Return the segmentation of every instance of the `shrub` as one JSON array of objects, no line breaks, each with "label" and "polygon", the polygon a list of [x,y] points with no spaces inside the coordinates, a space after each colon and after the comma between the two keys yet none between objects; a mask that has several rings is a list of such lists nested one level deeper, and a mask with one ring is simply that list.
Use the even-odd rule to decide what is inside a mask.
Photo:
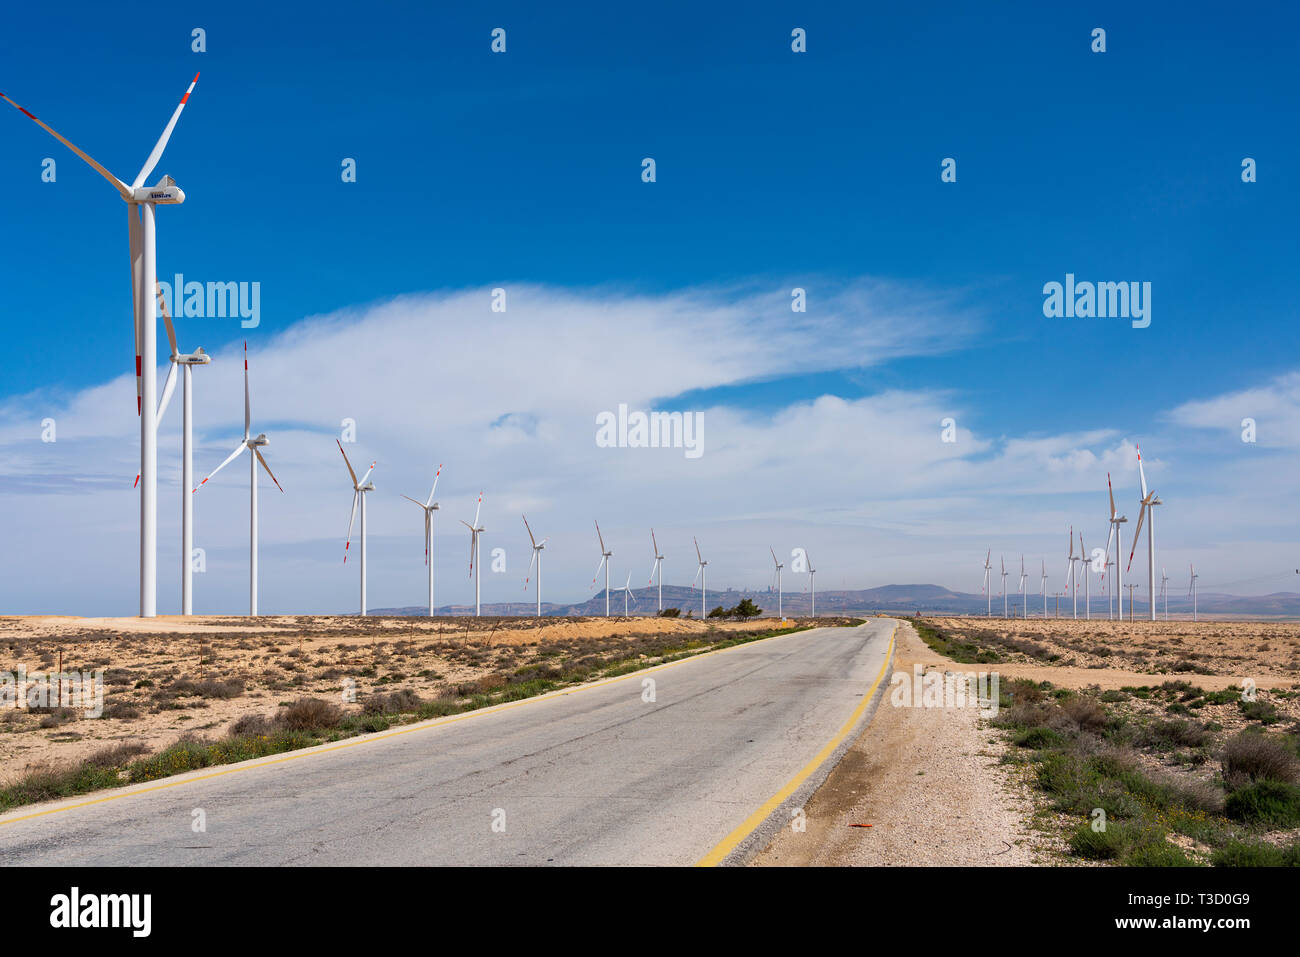
[{"label": "shrub", "polygon": [[276,723],[287,730],[306,731],[329,728],[337,724],[340,718],[340,709],[332,703],[320,699],[300,698],[282,709],[277,716]]},{"label": "shrub", "polygon": [[1216,867],[1263,867],[1300,866],[1300,843],[1294,844],[1286,848],[1279,848],[1264,842],[1249,842],[1233,840],[1214,852],[1211,859],[1212,865]]},{"label": "shrub", "polygon": [[1248,823],[1272,828],[1300,826],[1300,788],[1279,781],[1262,780],[1247,785],[1229,795],[1225,805],[1225,812],[1229,817]]},{"label": "shrub", "polygon": [[1104,728],[1107,723],[1107,718],[1105,710],[1094,698],[1086,696],[1076,696],[1066,699],[1060,706],[1061,710],[1080,730],[1089,731],[1096,731]]},{"label": "shrub", "polygon": [[422,703],[420,697],[412,689],[401,689],[390,693],[373,696],[365,700],[362,710],[367,715],[383,714],[392,714],[417,711]]},{"label": "shrub", "polygon": [[1013,743],[1020,747],[1038,749],[1055,746],[1064,742],[1064,738],[1054,730],[1043,726],[1035,726],[1019,732],[1013,737]]},{"label": "shrub", "polygon": [[1245,732],[1235,736],[1226,743],[1221,760],[1221,767],[1224,780],[1230,788],[1238,788],[1256,781],[1269,780],[1295,784],[1300,768],[1296,759],[1282,741],[1266,734]]},{"label": "shrub", "polygon": [[1185,720],[1156,720],[1141,730],[1138,736],[1138,743],[1142,746],[1151,748],[1158,751],[1169,751],[1179,747],[1200,747],[1208,740],[1208,734],[1202,725]]},{"label": "shrub", "polygon": [[1139,844],[1124,856],[1122,863],[1126,866],[1149,867],[1186,867],[1197,866],[1182,849],[1166,840],[1162,839]]},{"label": "shrub", "polygon": [[680,608],[666,608],[659,612],[659,617],[672,618],[676,618],[680,616],[681,612]]},{"label": "shrub", "polygon": [[1111,823],[1102,831],[1094,830],[1091,822],[1080,823],[1069,839],[1070,850],[1077,856],[1093,860],[1109,860],[1119,858],[1129,845],[1129,834],[1128,829],[1118,824]]},{"label": "shrub", "polygon": [[1259,699],[1252,701],[1238,700],[1238,706],[1243,715],[1249,720],[1259,721],[1262,725],[1270,725],[1277,722],[1280,716],[1275,706],[1268,702]]}]

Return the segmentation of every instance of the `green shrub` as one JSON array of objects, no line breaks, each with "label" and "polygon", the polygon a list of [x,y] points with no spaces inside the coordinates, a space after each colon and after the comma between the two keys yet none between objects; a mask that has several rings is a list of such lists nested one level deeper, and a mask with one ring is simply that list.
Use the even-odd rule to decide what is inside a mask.
[{"label": "green shrub", "polygon": [[1226,814],[1234,819],[1271,828],[1282,827],[1289,828],[1300,824],[1300,788],[1279,781],[1262,780],[1246,785],[1229,795],[1225,807]]},{"label": "green shrub", "polygon": [[1059,745],[1065,740],[1060,734],[1049,728],[1041,726],[1035,726],[1019,732],[1013,737],[1013,743],[1020,747],[1038,749]]}]

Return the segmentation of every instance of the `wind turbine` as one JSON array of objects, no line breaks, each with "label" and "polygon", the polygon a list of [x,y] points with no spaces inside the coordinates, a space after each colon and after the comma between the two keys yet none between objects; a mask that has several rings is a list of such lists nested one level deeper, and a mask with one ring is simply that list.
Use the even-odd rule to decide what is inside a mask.
[{"label": "wind turbine", "polygon": [[986,561],[984,566],[984,572],[983,589],[986,594],[986,616],[991,618],[991,547],[986,555]]},{"label": "wind turbine", "polygon": [[360,529],[360,616],[367,616],[367,578],[366,569],[367,547],[367,521],[366,494],[375,489],[373,484],[369,479],[377,462],[373,462],[359,481],[340,441],[335,439],[343,456],[352,481],[354,492],[345,547],[344,563],[346,564],[351,532],[356,515],[359,499],[361,516]]},{"label": "wind turbine", "polygon": [[1107,554],[1109,558],[1111,540],[1116,541],[1116,561],[1114,565],[1116,572],[1115,590],[1116,595],[1118,614],[1118,620],[1123,621],[1123,596],[1122,592],[1123,584],[1122,567],[1119,559],[1122,554],[1122,530],[1121,525],[1127,521],[1126,517],[1118,515],[1114,500],[1110,474],[1108,472],[1108,491],[1110,503],[1110,515],[1111,533],[1108,537],[1107,548]]},{"label": "wind turbine", "polygon": [[1197,601],[1197,580],[1199,576],[1195,573],[1194,566],[1189,564],[1190,572],[1189,597],[1192,599],[1193,607],[1193,618],[1194,622],[1198,620]]},{"label": "wind turbine", "polygon": [[1008,573],[1005,568],[1005,560],[1002,556],[1001,562],[1002,596],[1004,600],[1004,619],[1009,617],[1007,610],[1007,603],[1006,580]]},{"label": "wind turbine", "polygon": [[633,606],[635,605],[635,598],[630,588],[630,584],[631,572],[629,572],[625,585],[622,589],[624,601],[624,617],[629,617],[628,602],[629,597],[631,597]]},{"label": "wind turbine", "polygon": [[605,616],[610,617],[609,559],[612,556],[612,551],[607,550],[603,542],[603,536],[600,531],[598,522],[595,523],[602,556],[592,580],[594,585],[603,567],[605,574]]},{"label": "wind turbine", "polygon": [[778,617],[783,621],[782,588],[782,578],[781,573],[784,565],[777,560],[774,551],[770,546],[770,551],[774,561],[776,578],[778,589]]},{"label": "wind turbine", "polygon": [[1137,454],[1142,494],[1140,501],[1141,509],[1136,527],[1127,570],[1131,570],[1132,561],[1139,540],[1144,518],[1147,518],[1148,544],[1148,557],[1149,575],[1148,590],[1150,609],[1150,620],[1156,620],[1156,610],[1154,584],[1155,553],[1154,546],[1154,510],[1156,506],[1163,504],[1153,489],[1148,493],[1139,446],[1137,446]]},{"label": "wind turbine", "polygon": [[1019,589],[1021,600],[1022,614],[1022,618],[1027,618],[1027,609],[1026,590],[1025,592],[1027,577],[1024,565],[1024,559],[1022,554],[1021,559],[1021,568]]},{"label": "wind turbine", "polygon": [[706,575],[705,570],[707,563],[702,557],[699,549],[697,540],[693,538],[694,545],[697,551],[697,559],[698,563],[697,574],[693,580],[692,587],[697,579],[701,582],[701,598],[702,618],[708,617],[705,609],[706,603]]},{"label": "wind turbine", "polygon": [[815,618],[815,577],[816,568],[812,565],[810,557],[805,550],[805,557],[808,562],[810,579],[809,579],[811,595],[811,617]]},{"label": "wind turbine", "polygon": [[1168,591],[1167,587],[1168,577],[1165,568],[1162,566],[1161,594],[1164,605],[1164,620],[1168,621]]},{"label": "wind turbine", "polygon": [[1046,594],[1045,590],[1046,582],[1048,579],[1045,568],[1045,558],[1042,562],[1042,572],[1040,586],[1040,593],[1043,599],[1043,618],[1047,619],[1046,608]]},{"label": "wind turbine", "polygon": [[[537,569],[536,592],[536,616],[541,617],[541,596],[540,592],[542,569],[541,565],[542,553],[549,538],[544,539],[538,544],[524,515],[523,520],[531,541],[532,555],[528,569],[530,575],[535,562]],[[528,584],[528,577],[526,577],[524,585],[525,592]]]},{"label": "wind turbine", "polygon": [[1080,560],[1085,586],[1085,619],[1090,620],[1090,582],[1089,571],[1090,565],[1081,532],[1079,536],[1080,554]]},{"label": "wind turbine", "polygon": [[465,525],[471,532],[470,574],[474,579],[475,601],[475,617],[480,616],[480,578],[479,547],[480,535],[486,528],[479,525],[482,497],[482,490],[477,501],[475,517],[472,525],[461,520],[461,524]]},{"label": "wind turbine", "polygon": [[0,96],[70,149],[112,185],[127,204],[133,299],[137,412],[140,417],[141,460],[140,577],[140,617],[156,617],[157,497],[156,322],[153,315],[152,294],[157,285],[155,211],[156,205],[178,205],[185,201],[185,193],[166,175],[153,187],[142,186],[160,159],[198,77],[197,73],[130,187],[60,134],[4,94]]},{"label": "wind turbine", "polygon": [[[192,600],[193,504],[192,493],[184,490],[193,488],[192,477],[192,368],[196,365],[209,364],[211,359],[200,346],[191,354],[180,354],[174,328],[160,284],[155,284],[158,308],[164,321],[170,344],[170,364],[155,419],[159,425],[175,389],[176,371],[178,365],[183,367],[182,384],[182,567],[182,615],[192,615]],[[139,472],[134,483],[138,486],[140,479]]]},{"label": "wind turbine", "polygon": [[248,371],[247,342],[244,346],[244,438],[227,458],[191,491],[196,492],[227,465],[245,451],[251,451],[250,466],[250,616],[256,617],[258,613],[258,518],[257,465],[260,463],[280,491],[284,491],[271,471],[259,448],[270,444],[264,432],[251,438],[251,410]]},{"label": "wind turbine", "polygon": [[665,558],[658,550],[653,530],[651,529],[654,560],[650,576],[650,582],[654,581],[657,574],[658,577],[658,610],[661,614],[663,610],[662,593],[662,562]]},{"label": "wind turbine", "polygon": [[424,513],[425,559],[428,570],[428,594],[429,616],[433,618],[435,605],[434,600],[434,565],[432,547],[433,512],[440,509],[439,503],[433,501],[437,483],[443,466],[439,464],[430,494],[424,503],[405,495],[403,497],[420,507]]},{"label": "wind turbine", "polygon": [[1076,560],[1073,549],[1074,545],[1074,538],[1072,526],[1070,526],[1070,533],[1068,564],[1066,579],[1066,587],[1074,597],[1073,608],[1073,617],[1077,620],[1077,593]]}]

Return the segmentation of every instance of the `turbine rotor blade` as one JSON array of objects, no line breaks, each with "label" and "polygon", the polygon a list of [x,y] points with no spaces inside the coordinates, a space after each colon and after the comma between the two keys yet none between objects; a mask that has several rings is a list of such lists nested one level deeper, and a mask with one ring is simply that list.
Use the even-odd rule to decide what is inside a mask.
[{"label": "turbine rotor blade", "polygon": [[168,406],[175,388],[177,376],[177,366],[176,362],[170,362],[168,371],[159,403],[156,416],[156,429],[160,424],[163,416]]},{"label": "turbine rotor blade", "polygon": [[178,356],[179,352],[174,327],[167,306],[165,297],[160,283],[156,283],[156,296],[158,307],[164,322],[170,345],[172,357]]},{"label": "turbine rotor blade", "polygon": [[356,475],[344,450],[339,439],[335,440],[343,456],[351,478],[353,483],[354,489],[359,486]]},{"label": "turbine rotor blade", "polygon": [[440,477],[443,465],[440,463],[436,472],[434,481],[432,485],[430,494],[425,504],[426,508],[432,505],[433,500],[436,490],[436,486]]},{"label": "turbine rotor blade", "polygon": [[522,516],[528,534],[530,539],[531,544],[536,547],[537,543],[529,525],[526,520],[526,516]]},{"label": "turbine rotor blade", "polygon": [[215,469],[196,486],[192,491],[196,491],[205,484],[238,456],[242,452],[248,448],[246,441],[241,441],[234,451]]},{"label": "turbine rotor blade", "polygon": [[196,76],[181,99],[160,137],[132,185],[133,189],[140,187],[156,166],[168,142],[176,124],[199,77],[199,72]]},{"label": "turbine rotor blade", "polygon": [[115,187],[123,199],[129,202],[133,199],[133,194],[126,184],[117,178],[91,157],[60,134],[6,95],[0,93],[0,98],[8,102],[26,116],[35,122],[71,150]]},{"label": "turbine rotor blade", "polygon": [[278,489],[283,493],[283,489],[271,470],[265,459],[259,449],[254,448],[254,453],[257,459],[267,473],[272,479]]},{"label": "turbine rotor blade", "polygon": [[249,388],[247,343],[245,340],[244,345],[244,425],[245,439],[250,438],[251,414],[251,408]]},{"label": "turbine rotor blade", "polygon": [[360,492],[354,488],[354,496],[352,502],[347,534],[345,542],[345,548],[344,565],[346,563],[350,546],[350,540],[351,532],[355,518]]}]

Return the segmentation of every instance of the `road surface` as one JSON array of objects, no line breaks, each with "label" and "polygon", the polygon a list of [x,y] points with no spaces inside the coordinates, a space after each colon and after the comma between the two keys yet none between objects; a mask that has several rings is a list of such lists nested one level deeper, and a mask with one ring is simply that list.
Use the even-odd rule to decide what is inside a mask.
[{"label": "road surface", "polygon": [[[7,865],[572,865],[720,863],[740,860],[789,820],[790,811],[817,786],[873,709],[883,690],[894,622],[875,618],[856,628],[823,628],[743,645],[564,693],[241,765],[206,769],[178,778],[75,798],[58,806],[28,806],[0,816],[0,861]],[[646,701],[645,679],[653,679],[654,701]],[[192,827],[201,809],[206,831]]]}]

